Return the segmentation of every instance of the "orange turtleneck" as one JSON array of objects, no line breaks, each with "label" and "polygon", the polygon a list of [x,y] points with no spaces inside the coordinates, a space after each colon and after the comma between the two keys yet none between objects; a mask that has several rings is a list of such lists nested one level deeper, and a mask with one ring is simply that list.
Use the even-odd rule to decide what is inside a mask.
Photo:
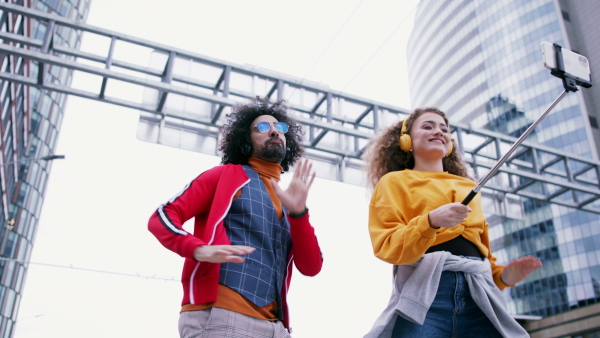
[{"label": "orange turtleneck", "polygon": [[[219,283],[218,288],[217,301],[209,303],[193,305],[194,304],[186,304],[182,306],[181,312],[203,310],[214,306],[257,318],[271,321],[276,320],[277,306],[275,301],[263,307],[258,307],[235,291]],[[283,216],[283,212],[281,202],[271,184],[270,179],[273,178],[278,182],[280,181],[280,175],[283,168],[278,164],[265,161],[257,158],[251,157],[248,161],[249,166],[258,173],[271,199],[280,220]],[[242,193],[241,189],[235,193],[233,200],[237,199]]]}]

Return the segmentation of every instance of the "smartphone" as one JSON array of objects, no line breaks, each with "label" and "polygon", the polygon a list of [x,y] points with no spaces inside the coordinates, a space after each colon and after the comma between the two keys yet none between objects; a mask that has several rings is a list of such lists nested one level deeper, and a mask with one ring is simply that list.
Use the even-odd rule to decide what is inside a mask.
[{"label": "smartphone", "polygon": [[[562,47],[561,50],[564,66],[564,71],[572,76],[588,82],[591,81],[589,62],[585,56],[575,53]],[[546,40],[541,43],[544,65],[545,67],[552,70],[557,68],[554,45]]]}]

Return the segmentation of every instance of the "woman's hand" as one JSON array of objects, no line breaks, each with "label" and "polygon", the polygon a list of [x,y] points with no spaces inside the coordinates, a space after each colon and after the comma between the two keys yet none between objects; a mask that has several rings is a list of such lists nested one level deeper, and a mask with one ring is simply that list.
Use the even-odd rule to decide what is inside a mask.
[{"label": "woman's hand", "polygon": [[435,229],[442,228],[452,228],[464,221],[464,220],[472,210],[469,206],[461,204],[460,202],[455,202],[453,203],[445,204],[429,212],[428,216],[430,227]]},{"label": "woman's hand", "polygon": [[542,262],[539,258],[531,256],[524,257],[518,258],[512,261],[504,267],[504,271],[502,272],[501,277],[502,282],[510,286],[513,286],[517,283],[525,279],[528,275],[542,266]]}]

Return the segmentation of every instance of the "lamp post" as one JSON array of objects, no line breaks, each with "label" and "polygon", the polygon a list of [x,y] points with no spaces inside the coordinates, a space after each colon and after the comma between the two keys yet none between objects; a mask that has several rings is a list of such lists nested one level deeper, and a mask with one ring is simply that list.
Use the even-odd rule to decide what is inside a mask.
[{"label": "lamp post", "polygon": [[[50,155],[38,157],[25,157],[4,163],[0,163],[0,255],[2,259],[0,263],[0,275],[2,279],[2,298],[6,298],[2,302],[2,310],[0,316],[2,324],[0,336],[4,337],[13,336],[14,328],[5,329],[5,327],[15,327],[15,321],[13,316],[17,316],[20,298],[14,297],[10,299],[8,295],[18,294],[22,287],[26,273],[29,265],[29,257],[26,250],[27,246],[20,246],[24,239],[31,241],[32,231],[25,232],[28,228],[23,225],[27,224],[31,227],[36,227],[33,221],[37,222],[36,217],[27,216],[24,211],[29,205],[29,200],[24,197],[22,202],[18,200],[22,191],[27,196],[31,196],[28,192],[37,187],[32,185],[22,190],[24,183],[31,184],[27,181],[32,177],[36,179],[42,174],[47,175],[36,168],[36,176],[27,174],[30,166],[37,167],[31,163],[36,162],[42,167],[49,167],[46,162],[58,159],[64,159],[65,155]],[[16,175],[17,170],[23,173],[22,177]],[[34,206],[40,206],[41,201],[36,201]],[[37,209],[28,211],[34,214]],[[43,315],[37,315],[28,318],[35,318]],[[15,170],[15,178],[11,175]],[[0,156],[0,161],[4,159]]]},{"label": "lamp post", "polygon": [[[0,167],[4,167],[8,166],[12,164],[25,162],[30,161],[51,161],[57,159],[65,159],[65,155],[47,155],[42,157],[34,158],[23,158],[18,160],[0,164]],[[7,225],[3,225],[5,229],[4,235],[0,244],[0,255],[3,255],[4,253],[9,232],[13,230],[15,222],[14,218],[13,218],[7,221]],[[7,208],[5,204],[5,193],[3,190],[1,198],[2,207],[4,214],[4,219],[8,220],[8,213]]]},{"label": "lamp post", "polygon": [[15,163],[19,163],[29,161],[49,161],[57,159],[64,159],[66,155],[46,155],[48,156],[44,156],[37,158],[25,158],[15,161],[13,161],[1,164],[0,167],[4,167]]}]

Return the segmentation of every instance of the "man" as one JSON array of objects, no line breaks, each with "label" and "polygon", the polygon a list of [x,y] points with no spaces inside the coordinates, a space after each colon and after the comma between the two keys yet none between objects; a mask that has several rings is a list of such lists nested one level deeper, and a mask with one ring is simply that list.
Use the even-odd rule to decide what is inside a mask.
[{"label": "man", "polygon": [[[219,148],[222,153],[222,164],[201,174],[167,203],[161,206],[150,218],[148,228],[164,246],[185,258],[182,276],[184,294],[179,322],[180,337],[290,337],[286,295],[291,280],[292,262],[303,275],[313,276],[320,272],[322,265],[322,255],[309,218],[306,202],[308,191],[316,176],[307,160],[300,160],[288,188],[284,192],[278,185],[280,174],[288,170],[302,155],[302,127],[288,115],[282,101],[270,105],[267,99],[257,98],[250,103],[234,106],[223,129],[223,137]],[[182,225],[191,217],[195,217],[193,234],[183,230]]]}]

